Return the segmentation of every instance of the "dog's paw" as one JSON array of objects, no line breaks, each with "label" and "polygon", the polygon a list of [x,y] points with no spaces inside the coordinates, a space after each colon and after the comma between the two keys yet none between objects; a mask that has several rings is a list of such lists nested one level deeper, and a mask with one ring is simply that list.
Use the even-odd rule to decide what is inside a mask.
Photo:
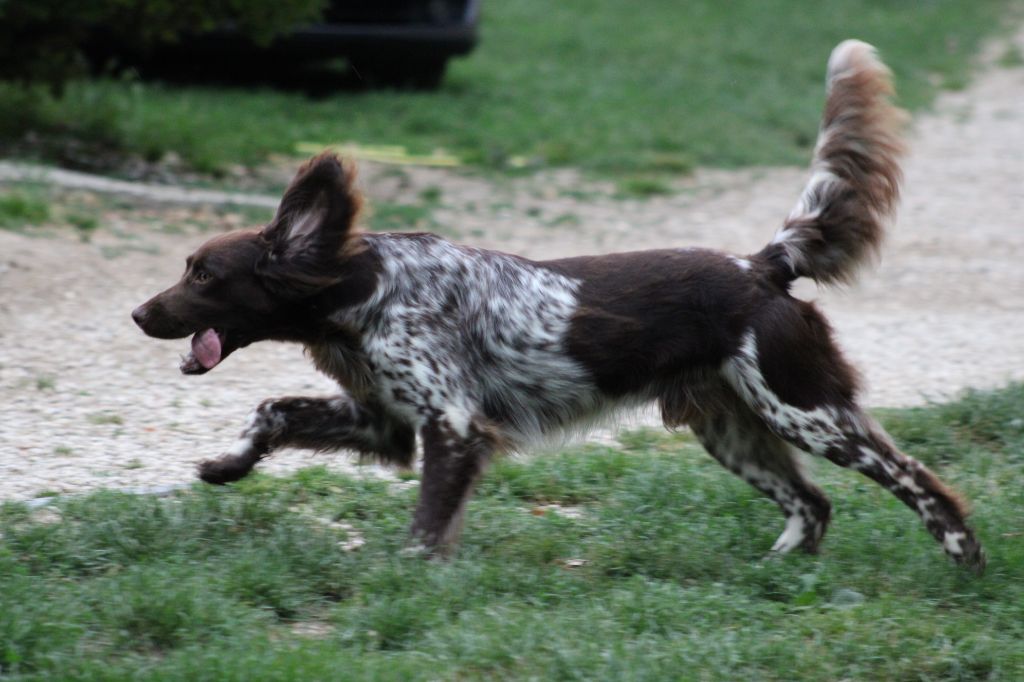
[{"label": "dog's paw", "polygon": [[972,571],[977,575],[983,574],[987,563],[987,557],[980,543],[975,536],[973,531],[967,527],[959,530],[946,530],[942,539],[943,547],[949,556],[958,564]]},{"label": "dog's paw", "polygon": [[965,548],[966,550],[962,556],[954,558],[957,562],[979,576],[984,574],[987,563],[987,557],[981,545],[973,538],[971,538],[971,543]]},{"label": "dog's paw", "polygon": [[200,479],[207,483],[218,485],[224,485],[244,478],[252,470],[253,464],[247,461],[241,461],[236,457],[228,455],[216,459],[204,460],[197,465],[197,472]]}]

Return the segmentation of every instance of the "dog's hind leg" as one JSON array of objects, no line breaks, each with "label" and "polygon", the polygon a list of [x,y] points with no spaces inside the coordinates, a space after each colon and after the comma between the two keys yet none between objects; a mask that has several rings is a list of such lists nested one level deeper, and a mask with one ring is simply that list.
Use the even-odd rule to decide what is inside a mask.
[{"label": "dog's hind leg", "polygon": [[[723,373],[734,389],[777,435],[801,449],[862,473],[886,488],[920,516],[929,532],[938,540],[951,558],[980,572],[984,568],[985,555],[973,531],[966,523],[967,506],[924,465],[899,451],[882,428],[853,402],[842,400],[799,406],[783,399],[766,379],[759,361],[756,335],[752,331],[746,338],[738,355],[726,362]],[[787,387],[789,393],[799,396],[802,383],[806,395],[813,395],[816,382],[828,382],[828,375],[793,372],[787,377],[798,383]],[[799,366],[793,355],[809,353],[808,347],[787,346],[774,351],[773,362],[790,358],[793,366]],[[828,351],[836,363],[843,363],[837,351],[829,346]]]},{"label": "dog's hind leg", "polygon": [[496,440],[487,429],[480,428],[471,421],[464,424],[455,424],[443,414],[428,419],[420,431],[424,454],[420,498],[415,512],[411,530],[412,537],[430,553],[439,552],[445,555],[453,549],[460,535],[465,508],[474,485],[485,468],[496,448]]},{"label": "dog's hind leg", "polygon": [[199,477],[208,483],[223,484],[238,480],[247,475],[256,464],[274,450],[289,446],[323,451],[349,449],[376,456],[384,460],[408,466],[413,462],[415,438],[413,428],[392,419],[381,410],[355,401],[347,396],[329,399],[297,397],[288,397],[264,401],[250,415],[247,425],[233,446],[219,458],[202,462],[199,466]]},{"label": "dog's hind leg", "polygon": [[773,552],[784,554],[798,547],[810,553],[815,553],[830,521],[831,505],[824,493],[803,475],[797,454],[791,446],[773,433],[762,420],[753,413],[736,396],[732,396],[723,409],[713,414],[701,414],[689,417],[689,425],[706,450],[724,466],[776,502],[786,516],[786,528],[772,547]]}]

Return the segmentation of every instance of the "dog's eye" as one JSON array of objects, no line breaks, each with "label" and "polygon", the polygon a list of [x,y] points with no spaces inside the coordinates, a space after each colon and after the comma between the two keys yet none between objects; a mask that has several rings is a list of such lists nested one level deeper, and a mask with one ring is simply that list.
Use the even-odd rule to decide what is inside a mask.
[{"label": "dog's eye", "polygon": [[198,269],[193,273],[192,278],[193,282],[200,284],[206,283],[212,278],[210,274],[204,270]]}]

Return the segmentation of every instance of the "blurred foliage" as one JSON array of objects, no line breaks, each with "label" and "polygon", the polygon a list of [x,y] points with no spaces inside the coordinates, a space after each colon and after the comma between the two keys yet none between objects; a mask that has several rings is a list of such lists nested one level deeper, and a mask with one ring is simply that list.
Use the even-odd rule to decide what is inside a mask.
[{"label": "blurred foliage", "polygon": [[230,25],[258,43],[264,44],[298,23],[312,21],[320,16],[326,0],[94,0],[74,2],[63,0],[0,0],[0,78],[26,84],[45,84],[57,92],[69,78],[82,72],[86,63],[84,49],[90,40],[114,40],[129,49],[143,54],[157,46],[176,42],[180,37]]},{"label": "blurred foliage", "polygon": [[[339,63],[303,64],[281,58],[270,63],[242,62],[239,74],[181,82],[119,78],[73,79],[57,97],[40,81],[30,89],[6,81],[3,67],[19,49],[48,52],[0,12],[0,155],[107,173],[175,157],[189,170],[220,177],[236,165],[259,166],[272,155],[295,155],[298,144],[398,145],[417,155],[441,149],[460,157],[466,165],[515,174],[543,168],[569,166],[616,179],[618,196],[644,198],[672,189],[666,178],[703,166],[804,165],[812,153],[823,99],[823,75],[830,50],[840,41],[853,36],[876,45],[895,76],[900,104],[913,111],[926,108],[942,88],[962,88],[974,72],[983,40],[998,47],[1017,17],[1020,0],[824,0],[812,3],[801,0],[645,0],[642,11],[622,0],[484,1],[480,45],[469,58],[452,60],[445,80],[437,91],[366,90]],[[138,11],[156,19],[111,21],[112,27],[140,24],[175,31],[174,24],[156,13],[161,6],[185,16],[195,0],[176,6],[156,0]],[[258,17],[267,0],[255,0],[247,6]],[[290,24],[279,17],[265,26],[286,29]],[[54,7],[58,0],[35,0],[33,7]],[[1008,51],[1001,62],[1012,65],[1015,53]],[[0,0],[20,7],[33,0]],[[69,4],[66,15],[86,12]],[[130,7],[141,0],[120,0]]]}]

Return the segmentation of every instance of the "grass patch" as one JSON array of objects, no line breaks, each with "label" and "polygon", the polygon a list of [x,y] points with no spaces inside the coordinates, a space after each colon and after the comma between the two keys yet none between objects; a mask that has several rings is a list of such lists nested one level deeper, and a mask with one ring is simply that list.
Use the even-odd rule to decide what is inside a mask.
[{"label": "grass patch", "polygon": [[35,384],[36,389],[40,391],[48,391],[53,390],[56,386],[56,377],[52,375],[41,375],[36,377]]},{"label": "grass patch", "polygon": [[104,413],[94,413],[87,416],[89,423],[96,425],[123,425],[124,419],[120,415],[103,412]]},{"label": "grass patch", "polygon": [[67,214],[66,219],[71,225],[77,229],[82,237],[85,238],[99,227],[99,218],[95,215],[87,213],[72,212]]},{"label": "grass patch", "polygon": [[443,227],[434,217],[435,210],[441,207],[443,192],[439,187],[430,186],[421,191],[417,197],[418,201],[404,203],[380,201],[373,203],[369,213],[368,224],[373,231],[439,231],[444,232]]},{"label": "grass patch", "polygon": [[618,184],[618,195],[623,198],[646,198],[654,196],[666,195],[671,193],[671,187],[662,179],[657,177],[643,176],[632,176],[621,179]]},{"label": "grass patch", "polygon": [[454,61],[443,87],[437,92],[347,92],[312,101],[300,94],[260,89],[167,86],[121,80],[71,83],[62,99],[0,86],[0,143],[22,155],[39,155],[88,165],[126,154],[155,161],[172,152],[194,169],[218,174],[233,164],[259,164],[271,153],[292,153],[299,142],[406,146],[412,153],[427,153],[438,147],[457,153],[473,165],[503,169],[572,165],[605,174],[680,173],[698,164],[725,167],[753,164],[805,163],[814,140],[822,103],[824,64],[831,48],[844,38],[857,37],[877,44],[895,71],[903,103],[915,108],[929,103],[937,87],[964,85],[980,39],[996,30],[1010,0],[945,0],[923,3],[832,0],[810,3],[787,0],[742,0],[735,2],[651,0],[641,10],[617,0],[484,2],[481,46],[470,58]]},{"label": "grass patch", "polygon": [[[174,234],[198,233],[265,224],[274,216],[272,210],[238,205],[182,207],[157,206],[150,202],[87,191],[62,189],[32,180],[12,182],[0,189],[0,228],[37,236],[52,236],[60,233],[73,235],[83,242],[90,242],[99,234],[105,234],[109,243],[96,247],[109,259],[133,252],[156,253],[159,248],[147,239],[146,230],[126,229],[123,223],[147,228],[155,233]],[[116,215],[118,219],[110,223],[111,215]],[[37,384],[41,389],[49,386]]]},{"label": "grass patch", "polygon": [[1024,65],[1024,54],[1018,46],[1011,44],[1004,51],[997,62],[1000,66],[1008,68],[1015,68]]},{"label": "grass patch", "polygon": [[375,231],[408,231],[412,230],[429,231],[436,229],[437,224],[433,217],[433,207],[425,204],[410,204],[379,201],[373,203],[368,222],[371,229]]},{"label": "grass patch", "polygon": [[[34,182],[13,183],[6,192],[0,192],[0,229],[4,229],[38,235],[41,231],[30,229],[43,225],[50,227],[65,225],[72,227],[82,241],[88,241],[100,226],[100,222],[96,209],[81,206],[79,201],[74,198],[70,199],[48,187]],[[37,388],[53,388],[42,379],[37,381]]]},{"label": "grass patch", "polygon": [[49,204],[36,194],[16,190],[0,194],[0,229],[19,230],[27,226],[39,225],[47,221],[50,217]]},{"label": "grass patch", "polygon": [[[761,559],[783,523],[775,507],[701,453],[689,436],[646,431],[626,433],[619,448],[587,446],[536,459],[502,459],[489,471],[472,502],[462,550],[452,562],[430,562],[400,554],[416,488],[347,477],[313,467],[281,480],[256,475],[229,489],[198,487],[165,499],[109,493],[59,500],[45,519],[18,503],[0,506],[0,675],[15,679],[298,680],[345,679],[718,679],[809,680],[832,679],[1021,679],[1024,675],[1024,496],[1020,484],[1024,435],[1024,385],[990,393],[971,393],[956,403],[879,415],[904,448],[935,467],[976,503],[975,523],[990,555],[989,572],[977,579],[949,564],[913,514],[884,491],[851,472],[823,465],[814,474],[836,501],[836,519],[819,557],[794,555],[775,562]],[[569,506],[580,513],[537,512],[538,504]],[[347,551],[355,534],[366,539],[357,551]]]}]

